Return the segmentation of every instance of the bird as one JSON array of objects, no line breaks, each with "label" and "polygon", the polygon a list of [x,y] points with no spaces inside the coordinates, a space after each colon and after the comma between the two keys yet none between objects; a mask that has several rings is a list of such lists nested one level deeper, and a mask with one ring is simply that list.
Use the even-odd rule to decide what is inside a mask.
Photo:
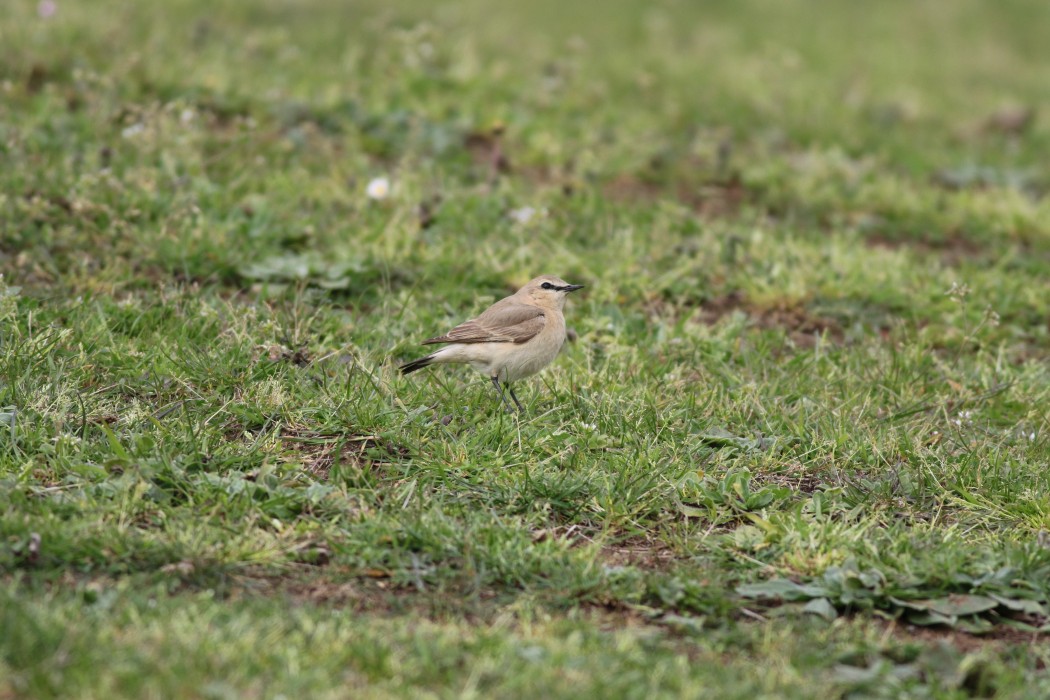
[{"label": "bird", "polygon": [[514,411],[503,388],[508,391],[518,412],[525,412],[510,383],[537,373],[551,363],[559,353],[567,337],[563,308],[568,294],[585,286],[570,284],[554,275],[543,275],[530,280],[514,294],[495,303],[475,318],[466,321],[445,334],[425,340],[422,344],[447,344],[443,348],[423,357],[402,364],[399,368],[402,374],[408,374],[433,364],[450,363],[468,364],[489,377],[509,413]]}]

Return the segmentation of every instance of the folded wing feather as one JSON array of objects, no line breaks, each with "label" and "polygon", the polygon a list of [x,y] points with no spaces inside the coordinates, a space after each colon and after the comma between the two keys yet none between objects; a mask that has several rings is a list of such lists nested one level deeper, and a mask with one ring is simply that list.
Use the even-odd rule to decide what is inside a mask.
[{"label": "folded wing feather", "polygon": [[507,342],[519,344],[526,342],[534,337],[545,327],[546,321],[543,310],[534,306],[518,303],[498,303],[476,318],[466,321],[444,335],[426,340],[422,344]]}]

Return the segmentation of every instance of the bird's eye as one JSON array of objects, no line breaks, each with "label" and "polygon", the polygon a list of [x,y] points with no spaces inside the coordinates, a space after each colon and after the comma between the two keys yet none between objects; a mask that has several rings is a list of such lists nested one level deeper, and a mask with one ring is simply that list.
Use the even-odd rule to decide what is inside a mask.
[{"label": "bird's eye", "polygon": [[553,288],[552,284],[548,282],[544,282],[541,286],[542,289],[548,290]]}]

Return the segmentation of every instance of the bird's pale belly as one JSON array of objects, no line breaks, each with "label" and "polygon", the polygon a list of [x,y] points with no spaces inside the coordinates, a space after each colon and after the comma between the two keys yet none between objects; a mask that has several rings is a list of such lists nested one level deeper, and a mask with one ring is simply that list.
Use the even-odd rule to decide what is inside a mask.
[{"label": "bird's pale belly", "polygon": [[548,335],[523,344],[499,343],[455,346],[456,354],[460,361],[468,362],[472,367],[490,377],[495,376],[502,381],[509,382],[530,376],[538,372],[551,363],[558,354],[565,339]]},{"label": "bird's pale belly", "polygon": [[502,367],[493,367],[498,371],[498,375],[501,381],[510,382],[536,374],[552,362],[558,354],[561,344],[546,343],[547,347],[541,347],[525,350],[525,346],[517,346],[518,350],[507,354]]}]

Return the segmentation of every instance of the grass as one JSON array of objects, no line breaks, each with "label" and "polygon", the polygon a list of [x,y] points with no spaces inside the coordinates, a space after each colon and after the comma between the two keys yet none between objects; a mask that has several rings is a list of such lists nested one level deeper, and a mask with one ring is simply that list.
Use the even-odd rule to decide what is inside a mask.
[{"label": "grass", "polygon": [[[1029,698],[1050,692],[1045,633],[1050,606],[1050,421],[1050,218],[1044,5],[1029,2],[926,4],[609,2],[599,16],[585,3],[387,3],[182,1],[154,7],[104,0],[89,5],[59,2],[51,18],[20,2],[0,22],[0,470],[0,697],[970,697]],[[506,416],[484,377],[448,367],[400,378],[395,364],[421,353],[419,345],[542,272],[587,285],[566,308],[578,338],[548,371],[518,388],[528,415]],[[365,186],[377,176],[392,180],[390,197],[369,200]]]}]

